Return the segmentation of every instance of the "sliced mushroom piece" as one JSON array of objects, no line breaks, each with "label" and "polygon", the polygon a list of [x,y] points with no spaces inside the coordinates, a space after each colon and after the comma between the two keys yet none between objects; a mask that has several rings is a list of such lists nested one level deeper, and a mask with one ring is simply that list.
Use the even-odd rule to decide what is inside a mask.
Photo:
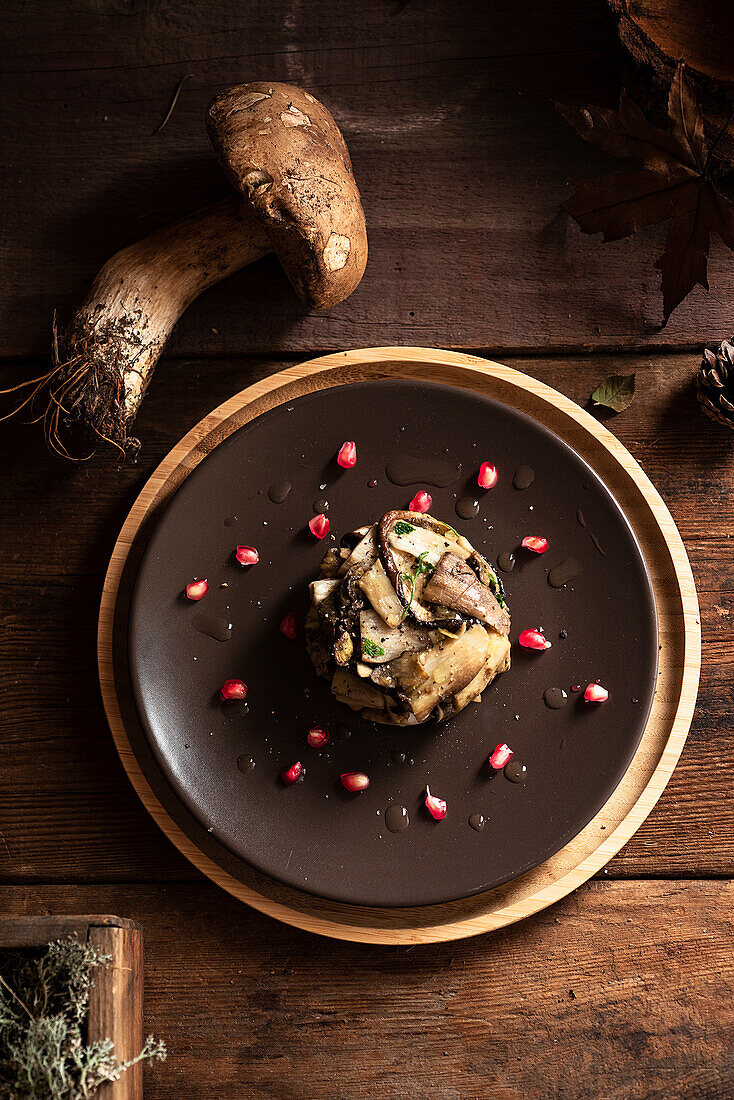
[{"label": "sliced mushroom piece", "polygon": [[385,706],[385,696],[367,680],[361,679],[344,669],[338,668],[335,673],[331,685],[333,694],[340,700],[354,709],[366,707],[376,710],[383,711]]},{"label": "sliced mushroom piece", "polygon": [[326,630],[327,636],[331,637],[333,631],[340,618],[339,590],[337,588],[324,597],[316,607],[316,610],[320,620]]},{"label": "sliced mushroom piece", "polygon": [[[430,565],[436,566],[445,552],[451,551],[465,560],[469,558],[471,552],[463,549],[454,538],[441,534],[429,529],[404,522],[401,529],[399,522],[393,525],[388,537],[388,541],[392,547],[415,558],[420,557]],[[402,529],[408,527],[412,528],[408,532]]]},{"label": "sliced mushroom piece", "polygon": [[318,611],[312,606],[307,615],[304,624],[307,649],[310,657],[318,674],[327,678],[330,677],[332,665],[332,655],[323,629]]},{"label": "sliced mushroom piece", "polygon": [[344,576],[352,567],[359,565],[365,570],[369,569],[376,559],[378,554],[376,535],[377,526],[373,525],[364,533],[338,571]]},{"label": "sliced mushroom piece", "polygon": [[376,665],[372,667],[370,679],[374,684],[383,689],[394,689],[396,686],[395,676],[390,662],[389,664]]},{"label": "sliced mushroom piece", "polygon": [[462,620],[456,627],[453,623],[447,621],[445,625],[439,626],[438,630],[441,635],[451,638],[458,638],[462,636],[468,628],[467,623]]},{"label": "sliced mushroom piece", "polygon": [[337,550],[332,547],[326,553],[321,563],[320,570],[320,576],[323,578],[333,578],[337,576],[341,563],[341,559]]},{"label": "sliced mushroom piece", "polygon": [[453,702],[455,711],[459,711],[470,702],[478,698],[492,680],[499,674],[509,669],[510,659],[510,646],[508,638],[490,631],[488,638],[488,649],[484,664],[476,676],[462,689],[454,694]]},{"label": "sliced mushroom piece", "polygon": [[472,552],[466,563],[472,568],[479,578],[482,583],[487,586],[497,599],[500,607],[505,608],[504,594],[504,587],[502,581],[496,572],[484,557],[476,550],[472,548]]},{"label": "sliced mushroom piece", "polygon": [[486,623],[499,633],[505,635],[509,634],[510,618],[506,611],[502,609],[494,595],[479,579],[467,563],[453,553],[446,553],[439,563],[424,590],[423,595],[425,600],[448,607]]},{"label": "sliced mushroom piece", "polygon": [[347,631],[342,631],[335,640],[333,653],[336,664],[343,667],[348,666],[353,654],[354,648],[352,639],[350,635]]},{"label": "sliced mushroom piece", "polygon": [[397,660],[404,664],[398,679],[399,686],[403,689],[406,700],[418,722],[425,721],[440,701],[454,695],[472,681],[484,664],[488,648],[488,633],[482,626],[475,624],[459,639],[446,641],[425,652],[403,656]]},{"label": "sliced mushroom piece", "polygon": [[[457,620],[458,616],[428,608],[423,601],[423,593],[428,579],[426,567],[429,563],[427,557],[431,550],[418,550],[418,558],[392,544],[392,536],[400,537],[404,534],[412,536],[419,529],[424,530],[429,547],[443,547],[443,541],[451,541],[460,554],[465,552],[456,540],[456,531],[428,515],[406,511],[391,511],[384,515],[378,525],[378,538],[380,554],[387,573],[402,604],[413,619],[428,626],[433,626],[445,618]],[[403,531],[402,525],[411,530]]]},{"label": "sliced mushroom piece", "polygon": [[365,596],[359,586],[359,581],[362,573],[358,567],[349,571],[343,580],[339,595],[339,600],[345,627],[351,632],[356,634],[358,630],[358,624],[359,612],[366,604]]},{"label": "sliced mushroom piece", "polygon": [[355,531],[345,533],[340,540],[340,546],[343,552],[342,556],[346,559],[369,530],[369,526],[364,526],[353,530]]},{"label": "sliced mushroom piece", "polygon": [[403,617],[403,607],[381,561],[377,559],[370,569],[359,580],[359,586],[365,594],[374,609],[390,627],[398,627]]},{"label": "sliced mushroom piece", "polygon": [[311,582],[309,586],[312,604],[317,607],[320,604],[340,587],[342,581],[337,578],[323,578],[318,580]]},{"label": "sliced mushroom piece", "polygon": [[387,663],[407,651],[419,650],[430,644],[430,635],[427,630],[418,628],[406,622],[395,628],[388,627],[383,619],[374,610],[362,610],[360,614],[360,627],[362,658],[364,662],[375,665]]},{"label": "sliced mushroom piece", "polygon": [[389,707],[380,711],[378,710],[366,708],[360,711],[361,716],[368,721],[384,724],[391,724],[401,726],[411,726],[419,724],[413,712],[392,710]]}]

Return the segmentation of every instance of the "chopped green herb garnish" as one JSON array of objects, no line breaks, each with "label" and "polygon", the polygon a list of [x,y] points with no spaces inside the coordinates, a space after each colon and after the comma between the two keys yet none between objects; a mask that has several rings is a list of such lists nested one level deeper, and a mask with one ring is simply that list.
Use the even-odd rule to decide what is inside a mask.
[{"label": "chopped green herb garnish", "polygon": [[490,570],[489,588],[493,593],[502,609],[506,609],[506,603],[504,597],[504,587],[500,578],[495,574],[493,570]]},{"label": "chopped green herb garnish", "polygon": [[413,601],[416,581],[419,576],[433,572],[433,565],[424,561],[428,551],[424,551],[419,556],[416,563],[416,568],[413,574],[401,574],[402,579],[410,586],[410,592],[408,602],[401,617],[401,622],[404,620],[408,613]]},{"label": "chopped green herb garnish", "polygon": [[457,540],[459,537],[459,533],[449,525],[446,525],[447,531],[449,533],[455,537]]},{"label": "chopped green herb garnish", "polygon": [[396,535],[405,535],[410,533],[415,530],[415,526],[405,521],[399,521],[395,523],[394,531]]},{"label": "chopped green herb garnish", "polygon": [[363,653],[372,657],[384,656],[385,652],[385,649],[370,639],[366,638],[362,640],[362,645]]}]

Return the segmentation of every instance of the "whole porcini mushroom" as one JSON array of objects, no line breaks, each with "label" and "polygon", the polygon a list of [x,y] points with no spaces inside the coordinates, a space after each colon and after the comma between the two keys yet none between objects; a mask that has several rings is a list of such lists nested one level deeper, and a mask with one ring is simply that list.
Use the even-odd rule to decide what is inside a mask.
[{"label": "whole porcini mushroom", "polygon": [[309,93],[288,85],[262,82],[238,86],[225,91],[212,102],[207,113],[207,131],[224,170],[267,235],[297,294],[314,309],[327,309],[349,296],[361,281],[367,258],[367,241],[364,215],[346,144],[330,113]]},{"label": "whole porcini mushroom", "polygon": [[198,211],[113,256],[99,272],[83,305],[57,342],[46,431],[50,442],[65,451],[58,429],[76,422],[89,434],[128,450],[140,446],[129,433],[157,362],[174,327],[189,304],[207,288],[272,251],[276,253],[297,294],[313,309],[328,309],[346,298],[359,285],[367,260],[367,241],[364,214],[346,143],[328,110],[306,91],[281,83],[259,82],[235,86],[219,95],[207,110],[207,128],[219,160],[240,195]]}]

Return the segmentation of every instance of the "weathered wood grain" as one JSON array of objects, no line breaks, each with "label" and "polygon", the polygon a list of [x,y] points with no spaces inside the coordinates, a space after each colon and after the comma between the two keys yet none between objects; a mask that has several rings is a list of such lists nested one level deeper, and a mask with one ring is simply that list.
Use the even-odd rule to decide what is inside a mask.
[{"label": "weathered wood grain", "polygon": [[197,1100],[246,1096],[292,1100],[399,1100],[430,1095],[438,1100],[495,1097],[505,1100],[554,1100],[558,1097],[646,1100],[659,1096],[729,1098],[734,1087],[730,1047],[734,1018],[731,995],[734,967],[731,883],[594,883],[521,925],[474,940],[411,949],[342,944],[301,933],[258,915],[210,886],[0,887],[0,908],[10,915],[81,907],[123,911],[145,927],[145,1028],[167,1041],[170,1058],[145,1070],[145,1100]]},{"label": "weathered wood grain", "polygon": [[127,918],[120,918],[108,915],[63,914],[45,915],[5,915],[4,910],[0,920],[0,949],[16,950],[31,947],[44,946],[53,940],[70,937],[86,940],[90,937],[91,930],[111,928],[128,931],[139,931],[139,925]]},{"label": "weathered wood grain", "polygon": [[[662,250],[662,226],[610,245],[584,236],[560,210],[569,177],[609,173],[617,165],[581,141],[554,111],[554,101],[615,103],[624,58],[606,5],[578,0],[556,5],[534,0],[519,13],[512,0],[404,3],[394,0],[349,5],[336,0],[243,5],[235,0],[130,5],[113,0],[90,4],[8,0],[3,9],[4,104],[1,136],[7,179],[2,198],[4,264],[0,276],[0,349],[5,356],[39,353],[48,348],[52,310],[65,315],[82,299],[97,268],[117,249],[228,192],[203,130],[207,100],[229,83],[270,78],[302,84],[326,101],[347,136],[367,215],[371,255],[364,281],[352,298],[326,315],[306,314],[273,260],[265,261],[208,293],[184,318],[172,347],[181,355],[297,352],[392,343],[502,349],[694,344],[728,335],[734,275],[730,254],[716,237],[709,267],[711,294],[698,287],[662,331],[657,257]],[[169,123],[156,135],[180,78],[190,73]]]},{"label": "weathered wood grain", "polygon": [[[130,1061],[140,1053],[143,1045],[143,935],[140,927],[112,927],[100,924],[90,926],[88,937],[90,943],[110,959],[109,964],[97,975],[90,993],[89,1006],[88,1039],[90,1043],[107,1039],[113,1040],[116,1058],[120,1061]],[[143,1065],[138,1062],[121,1075],[119,1079],[105,1084],[98,1091],[98,1100],[143,1100]]]},{"label": "weathered wood grain", "polygon": [[[80,467],[64,464],[46,453],[30,429],[7,423],[0,435],[0,461],[6,473],[6,491],[0,495],[0,688],[3,710],[3,734],[0,745],[0,881],[124,881],[198,878],[196,872],[166,841],[137,800],[120,767],[100,706],[95,665],[96,617],[103,573],[119,528],[140,486],[170,447],[207,410],[247,384],[285,365],[281,360],[166,362],[143,407],[140,429],[145,441],[139,464],[118,470],[108,457]],[[598,381],[610,373],[638,370],[637,397],[629,410],[606,421],[660,489],[685,540],[699,591],[705,652],[698,707],[681,761],[653,814],[607,869],[609,876],[730,875],[734,866],[734,735],[731,722],[734,663],[734,435],[702,418],[689,384],[697,359],[683,355],[514,359],[511,363],[582,402]],[[3,367],[0,386],[6,385],[19,368]]]}]

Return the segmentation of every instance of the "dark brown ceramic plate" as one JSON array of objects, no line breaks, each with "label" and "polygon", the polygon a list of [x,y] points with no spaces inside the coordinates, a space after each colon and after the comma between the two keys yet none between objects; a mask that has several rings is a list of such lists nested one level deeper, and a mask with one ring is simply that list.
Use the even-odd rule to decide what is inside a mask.
[{"label": "dark brown ceramic plate", "polygon": [[[231,435],[194,470],[171,500],[151,537],[137,577],[130,615],[129,658],[134,698],[149,743],[175,797],[233,854],[276,880],[330,899],[369,906],[409,906],[437,903],[485,891],[532,868],[560,849],[592,819],[622,778],[644,729],[655,686],[658,645],[652,588],[639,547],[617,503],[589,467],[550,430],[497,401],[450,387],[403,381],[378,381],[323,390],[272,410]],[[515,550],[517,565],[504,576],[513,623],[512,642],[523,628],[542,626],[553,648],[537,654],[513,645],[513,666],[483,696],[449,723],[404,730],[364,723],[333,701],[325,682],[315,677],[300,636],[291,642],[277,628],[287,611],[306,612],[308,585],[329,542],[317,542],[306,529],[315,502],[326,498],[335,536],[406,505],[418,487],[430,489],[434,514],[460,529],[490,560]],[[462,466],[460,479],[448,487],[396,486],[386,478],[385,464],[397,454]],[[501,477],[495,489],[479,495],[479,517],[465,522],[455,512],[456,499],[475,492],[477,467],[485,459],[497,464]],[[503,773],[488,779],[484,764],[498,742],[507,742],[528,770],[525,784],[510,783]],[[246,713],[218,701],[218,687],[230,677],[241,677],[249,687]],[[570,689],[598,678],[611,691],[608,703],[591,707]],[[372,786],[360,796],[347,795],[338,782],[342,771],[367,771]],[[579,562],[579,574],[563,588],[551,587],[547,572],[571,557]],[[437,824],[422,807],[426,784],[448,803],[448,817]],[[199,604],[181,599],[182,588],[194,576],[209,578],[210,592]],[[399,834],[387,831],[384,812],[393,804],[407,808],[411,825]],[[345,438],[357,441],[358,466],[341,471],[333,457]],[[257,546],[261,563],[245,571],[232,558],[237,543]],[[551,548],[543,557],[516,549],[524,534],[545,535]],[[306,745],[306,731],[315,723],[331,730],[328,748],[318,753]],[[298,759],[306,768],[305,780],[287,788],[278,780],[282,770]],[[531,466],[536,476],[528,489],[515,488],[512,477],[520,466]],[[553,711],[543,700],[549,687],[566,691],[567,705]],[[293,485],[283,504],[271,501],[267,489],[282,481]],[[232,623],[230,641],[213,638],[223,624]],[[486,820],[480,832],[467,823],[477,813]]]}]

